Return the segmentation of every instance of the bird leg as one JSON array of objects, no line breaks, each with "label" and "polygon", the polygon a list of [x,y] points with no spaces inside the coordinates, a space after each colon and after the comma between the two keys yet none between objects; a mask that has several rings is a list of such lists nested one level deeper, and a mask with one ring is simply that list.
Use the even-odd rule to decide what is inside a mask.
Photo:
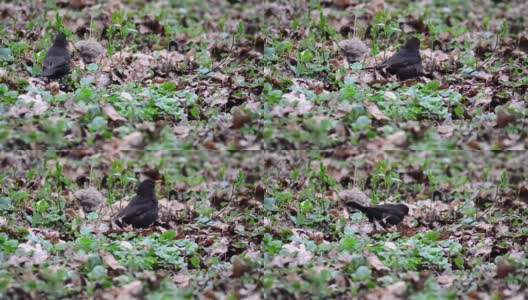
[{"label": "bird leg", "polygon": [[[373,222],[375,231],[387,232],[386,231],[386,225],[384,220],[379,220],[374,219]],[[381,227],[381,230],[377,228],[380,227]]]}]

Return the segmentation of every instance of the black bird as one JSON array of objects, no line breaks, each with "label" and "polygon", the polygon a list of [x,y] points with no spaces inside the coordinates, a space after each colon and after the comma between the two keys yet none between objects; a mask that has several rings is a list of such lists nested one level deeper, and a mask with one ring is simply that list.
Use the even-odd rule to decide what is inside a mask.
[{"label": "black bird", "polygon": [[136,228],[142,228],[147,227],[154,223],[158,216],[158,202],[156,198],[154,189],[155,185],[155,181],[148,179],[141,182],[136,190],[137,195],[132,199],[128,205],[117,214],[115,218],[119,226],[122,226],[121,222],[131,225]]},{"label": "black bird", "polygon": [[401,80],[405,80],[415,78],[423,74],[424,72],[419,51],[420,43],[419,39],[413,37],[407,40],[404,46],[395,54],[380,64],[374,67],[375,69],[380,70],[385,69],[389,73],[397,76]]},{"label": "black bird", "polygon": [[65,35],[61,32],[59,32],[51,48],[47,52],[43,62],[42,68],[42,72],[39,77],[45,77],[49,79],[58,79],[66,75],[70,72],[70,55],[67,48],[67,41]]},{"label": "black bird", "polygon": [[370,222],[378,221],[381,225],[385,227],[388,225],[396,225],[403,221],[404,217],[408,214],[409,210],[408,206],[401,204],[384,204],[372,206],[373,207],[364,206],[352,201],[346,203],[347,207],[356,209],[366,214]]}]

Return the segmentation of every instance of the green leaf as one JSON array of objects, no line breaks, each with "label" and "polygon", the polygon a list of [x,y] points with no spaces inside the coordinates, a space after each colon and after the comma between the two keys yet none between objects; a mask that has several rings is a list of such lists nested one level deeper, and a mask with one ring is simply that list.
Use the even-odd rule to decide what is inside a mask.
[{"label": "green leaf", "polygon": [[194,107],[189,110],[189,111],[192,116],[196,118],[200,115],[200,111],[199,108],[195,107]]},{"label": "green leaf", "polygon": [[351,253],[354,249],[355,250],[357,244],[357,240],[352,237],[344,237],[340,242],[340,249],[343,250],[347,250]]},{"label": "green leaf", "polygon": [[83,77],[82,79],[81,77],[80,83],[82,86],[86,86],[91,84],[92,83],[92,79],[88,77]]},{"label": "green leaf", "polygon": [[91,272],[90,271],[87,275],[89,279],[95,281],[102,280],[106,277],[107,273],[107,271],[104,266],[100,265],[98,265],[94,267]]},{"label": "green leaf", "polygon": [[92,229],[90,227],[86,226],[82,226],[80,229],[80,234],[82,235],[86,235],[92,232]]},{"label": "green leaf", "polygon": [[371,120],[366,116],[362,115],[361,117],[360,115],[354,124],[354,128],[361,130],[366,128],[371,125]]},{"label": "green leaf", "polygon": [[464,265],[464,259],[461,257],[455,257],[453,261],[458,268],[463,269]]},{"label": "green leaf", "polygon": [[277,205],[276,207],[276,202],[275,198],[267,197],[265,197],[263,202],[263,206],[265,210],[272,211],[277,211],[278,209]]},{"label": "green leaf", "polygon": [[194,256],[190,258],[190,261],[193,266],[197,268],[200,266],[200,259],[198,257]]},{"label": "green leaf", "polygon": [[79,100],[87,101],[91,99],[95,94],[94,90],[93,90],[88,86],[83,86],[77,90],[76,93],[76,99]]},{"label": "green leaf", "polygon": [[431,240],[431,241],[435,241],[439,238],[441,234],[440,233],[436,231],[431,231],[433,232],[429,232],[424,235],[425,238]]},{"label": "green leaf", "polygon": [[88,126],[88,128],[92,131],[98,131],[106,127],[107,125],[107,121],[104,117],[100,116],[96,116]]},{"label": "green leaf", "polygon": [[436,90],[440,87],[441,83],[441,82],[437,80],[432,80],[434,81],[429,82],[424,86],[427,90],[434,91]]},{"label": "green leaf", "polygon": [[359,266],[356,271],[353,275],[353,278],[360,281],[369,279],[369,278],[371,275],[371,270],[366,266]]},{"label": "green leaf", "polygon": [[264,58],[267,59],[273,59],[275,56],[275,48],[267,47],[265,47],[264,50]]},{"label": "green leaf", "polygon": [[98,219],[99,218],[99,214],[96,212],[92,212],[87,215],[87,219],[90,221],[94,221]]},{"label": "green leaf", "polygon": [[96,72],[98,70],[99,66],[99,65],[95,63],[91,63],[86,66],[86,70],[90,72]]},{"label": "green leaf", "polygon": [[168,91],[174,91],[176,88],[176,83],[171,81],[161,84],[160,88],[161,87],[163,90]]},{"label": "green leaf", "polygon": [[75,249],[78,250],[91,251],[97,249],[98,245],[97,241],[93,239],[92,238],[91,236],[87,235],[83,235],[76,240],[76,244]]},{"label": "green leaf", "polygon": [[176,232],[173,230],[168,230],[160,235],[160,238],[164,240],[170,241],[174,239],[176,236]]},{"label": "green leaf", "polygon": [[12,202],[10,198],[8,197],[0,197],[0,211],[5,210],[7,210],[11,208]]},{"label": "green leaf", "polygon": [[8,62],[13,61],[13,59],[11,49],[7,48],[0,48],[0,61]]},{"label": "green leaf", "polygon": [[456,116],[460,118],[463,117],[464,113],[464,109],[462,107],[458,106],[456,108],[455,106],[454,112]]}]

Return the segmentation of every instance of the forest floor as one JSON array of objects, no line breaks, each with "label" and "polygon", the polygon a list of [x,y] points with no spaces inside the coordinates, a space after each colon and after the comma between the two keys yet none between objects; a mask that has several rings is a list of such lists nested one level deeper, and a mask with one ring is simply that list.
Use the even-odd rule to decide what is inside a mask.
[{"label": "forest floor", "polygon": [[[76,298],[112,299],[122,297],[157,299],[348,299],[355,297],[362,299],[523,299],[526,295],[528,276],[527,242],[528,234],[528,174],[526,153],[459,152],[371,152],[367,153],[326,151],[229,152],[225,151],[135,152],[104,153],[82,157],[75,153],[31,152],[0,153],[2,192],[0,199],[0,294],[5,298]],[[140,176],[161,177],[165,180],[157,189],[160,208],[159,221],[148,229],[117,228],[110,221],[132,196]],[[367,197],[374,203],[406,203],[411,211],[400,225],[385,230],[370,223],[361,212],[345,209],[345,193]],[[100,191],[106,200],[95,212],[83,213],[74,194],[87,186]]]},{"label": "forest floor", "polygon": [[[528,5],[523,1],[362,1],[358,0],[290,1],[183,0],[175,1],[135,1],[61,0],[0,3],[0,196],[0,298],[17,299],[144,299],[458,299],[522,299],[527,296],[528,175],[526,151],[494,152],[488,150],[525,150],[528,145],[527,93],[528,81]],[[148,229],[117,228],[111,219],[133,196],[139,180],[148,177],[164,178],[155,190],[161,207],[158,222]],[[419,37],[426,76],[403,82],[369,68],[398,50],[408,37]],[[377,203],[406,203],[412,210],[402,223],[386,230],[372,225],[362,213],[345,208],[343,194]],[[39,80],[43,59],[58,30],[66,32],[72,57],[72,73],[55,83]],[[75,194],[89,187],[99,191],[105,199],[95,212],[85,213]],[[348,60],[339,45],[354,37],[364,42],[368,50],[356,63]],[[101,54],[94,60],[85,51]]]},{"label": "forest floor", "polygon": [[[43,5],[0,4],[3,32],[0,56],[0,139],[2,149],[90,149],[98,151],[112,149],[334,149],[338,147],[367,149],[525,149],[528,142],[527,126],[528,48],[527,22],[528,6],[524,1],[510,1],[496,4],[490,1],[407,1],[385,3],[381,0],[361,4],[354,0],[316,1],[242,1],[232,4],[227,1],[152,1],[146,4],[111,1],[94,4],[89,0],[76,0]],[[403,82],[371,70],[360,69],[376,64],[399,48],[410,35],[420,37],[423,64],[429,76]],[[59,83],[46,84],[36,79],[43,60],[57,29],[66,32],[71,45],[74,71]],[[366,42],[369,51],[355,62],[349,62],[338,46],[339,42],[354,37]],[[106,51],[95,59],[79,49],[87,48],[78,42],[91,39],[98,41]]]}]

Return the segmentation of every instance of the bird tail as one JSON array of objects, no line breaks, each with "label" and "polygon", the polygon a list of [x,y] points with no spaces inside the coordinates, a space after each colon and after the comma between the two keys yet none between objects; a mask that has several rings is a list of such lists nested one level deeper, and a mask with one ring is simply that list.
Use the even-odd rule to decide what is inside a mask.
[{"label": "bird tail", "polygon": [[387,66],[385,62],[383,62],[379,64],[374,66],[362,68],[361,70],[380,70],[386,67]]},{"label": "bird tail", "polygon": [[368,209],[368,207],[363,206],[353,201],[350,201],[346,203],[346,207],[356,209],[362,212],[366,212]]}]

